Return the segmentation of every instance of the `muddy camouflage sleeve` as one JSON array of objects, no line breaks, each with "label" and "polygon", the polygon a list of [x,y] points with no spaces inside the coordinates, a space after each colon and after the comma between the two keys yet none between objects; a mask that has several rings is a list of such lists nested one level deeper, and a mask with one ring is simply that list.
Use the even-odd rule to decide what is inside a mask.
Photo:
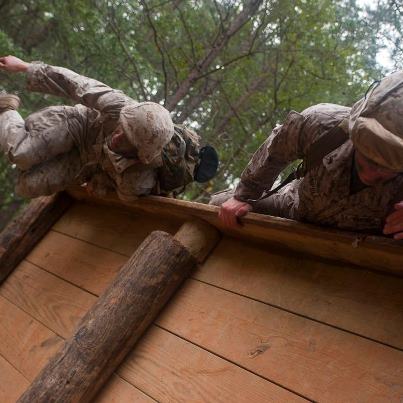
[{"label": "muddy camouflage sleeve", "polygon": [[126,101],[131,99],[118,90],[115,90],[104,84],[98,81],[78,74],[68,69],[40,63],[31,63],[27,73],[27,88],[32,91],[40,92],[67,98],[91,108],[98,110],[102,113],[118,113]]},{"label": "muddy camouflage sleeve", "polygon": [[235,194],[235,198],[242,201],[248,201],[248,199],[256,199],[260,197],[264,190],[269,190],[280,173],[285,167],[295,160],[303,157],[304,149],[303,145],[304,141],[303,136],[303,130],[304,116],[292,110],[287,117],[283,125],[276,127],[268,138],[255,153],[243,172],[241,176],[241,180],[236,189]]}]

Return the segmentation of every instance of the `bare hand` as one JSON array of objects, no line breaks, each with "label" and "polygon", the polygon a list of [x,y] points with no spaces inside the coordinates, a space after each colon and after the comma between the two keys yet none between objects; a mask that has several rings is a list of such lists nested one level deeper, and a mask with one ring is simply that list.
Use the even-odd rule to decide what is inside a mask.
[{"label": "bare hand", "polygon": [[19,72],[26,72],[30,64],[14,56],[9,55],[11,56],[0,57],[0,69],[3,70],[14,73]]},{"label": "bare hand", "polygon": [[226,226],[231,228],[235,228],[240,225],[238,219],[239,218],[245,215],[252,210],[252,206],[246,202],[238,201],[233,197],[224,203],[223,203],[219,212],[218,216],[222,223]]},{"label": "bare hand", "polygon": [[403,239],[403,201],[399,202],[394,205],[395,211],[388,215],[386,219],[386,223],[382,232],[387,235],[394,234],[393,238],[397,240]]}]

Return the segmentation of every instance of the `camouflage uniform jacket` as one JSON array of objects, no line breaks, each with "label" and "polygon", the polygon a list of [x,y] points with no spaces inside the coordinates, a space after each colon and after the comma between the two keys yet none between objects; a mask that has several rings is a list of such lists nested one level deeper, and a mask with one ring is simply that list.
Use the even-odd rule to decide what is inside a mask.
[{"label": "camouflage uniform jacket", "polygon": [[[322,164],[312,169],[300,180],[292,182],[295,189],[291,189],[297,196],[294,201],[289,218],[351,230],[380,230],[390,207],[391,202],[397,193],[403,186],[403,175],[398,176],[389,182],[370,187],[366,187],[355,193],[351,193],[350,184],[353,165],[354,148],[352,142],[348,141],[323,158]],[[297,159],[303,159],[312,143],[343,120],[349,117],[350,108],[332,104],[320,104],[310,107],[301,113],[291,112],[286,119],[283,125],[275,128],[272,134],[258,150],[254,155],[242,174],[240,182],[235,192],[235,199],[246,201],[259,198],[263,191],[271,188],[278,175],[288,164]]]},{"label": "camouflage uniform jacket", "polygon": [[[40,63],[34,63],[29,66],[27,77],[27,86],[29,90],[50,94],[71,99],[78,104],[74,108],[70,108],[68,118],[69,132],[73,138],[76,146],[79,150],[82,166],[78,182],[90,182],[97,194],[104,195],[107,190],[115,189],[122,200],[133,200],[136,196],[150,193],[156,183],[156,174],[155,169],[161,161],[157,161],[155,165],[144,165],[132,159],[127,159],[111,151],[108,146],[106,141],[116,127],[119,119],[121,109],[129,102],[135,102],[119,90],[115,90],[100,82],[75,73],[65,68],[52,66]],[[64,107],[60,107],[62,114]]]}]

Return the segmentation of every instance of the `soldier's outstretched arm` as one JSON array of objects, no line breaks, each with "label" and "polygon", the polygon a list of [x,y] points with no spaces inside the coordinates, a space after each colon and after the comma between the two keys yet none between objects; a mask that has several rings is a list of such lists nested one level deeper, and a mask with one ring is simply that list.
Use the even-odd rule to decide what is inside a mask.
[{"label": "soldier's outstretched arm", "polygon": [[302,114],[292,111],[281,126],[276,127],[268,138],[255,153],[243,172],[241,176],[241,180],[236,189],[235,194],[236,199],[242,201],[246,201],[259,198],[264,190],[269,190],[280,173],[287,165],[299,158],[303,158],[304,149],[303,145],[306,141],[303,128],[305,118]]},{"label": "soldier's outstretched arm", "polygon": [[27,71],[30,64],[14,56],[3,56],[5,57],[0,57],[0,69],[6,71],[13,73],[23,72]]},{"label": "soldier's outstretched arm", "polygon": [[275,180],[282,170],[290,163],[298,158],[302,158],[305,147],[302,147],[306,141],[303,131],[303,126],[305,119],[303,115],[296,112],[291,112],[282,126],[276,127],[268,138],[255,153],[242,174],[241,180],[236,189],[234,197],[222,204],[219,214],[219,218],[225,226],[235,228],[238,224],[238,219],[252,210],[252,206],[249,202],[250,199],[258,199],[264,191],[271,188]]},{"label": "soldier's outstretched arm", "polygon": [[119,90],[115,90],[101,82],[78,74],[68,69],[61,67],[53,66],[41,63],[28,63],[13,56],[0,57],[0,68],[9,72],[23,72],[27,74],[27,86],[29,90],[67,98],[91,108],[96,109],[104,113],[112,112],[121,108],[126,100],[130,99]]}]

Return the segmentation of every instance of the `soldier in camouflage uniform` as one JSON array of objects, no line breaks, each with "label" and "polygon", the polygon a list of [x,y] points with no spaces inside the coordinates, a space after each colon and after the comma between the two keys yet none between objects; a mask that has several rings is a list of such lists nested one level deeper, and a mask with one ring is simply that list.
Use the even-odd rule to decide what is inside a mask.
[{"label": "soldier in camouflage uniform", "polygon": [[87,183],[87,187],[95,194],[103,195],[109,190],[116,190],[122,200],[131,200],[140,195],[147,195],[157,186],[157,170],[162,164],[161,152],[174,135],[174,126],[167,110],[158,104],[150,102],[138,103],[125,95],[121,91],[115,90],[100,82],[77,74],[67,69],[39,63],[27,63],[13,56],[0,57],[0,68],[9,72],[23,72],[27,74],[28,89],[71,99],[78,104],[74,106],[54,106],[43,109],[31,115],[24,121],[17,111],[19,101],[17,96],[6,94],[0,94],[0,149],[17,168],[19,173],[16,191],[20,196],[31,197],[50,194],[64,189],[70,185]]},{"label": "soldier in camouflage uniform", "polygon": [[[275,128],[272,133],[254,155],[242,174],[240,182],[234,191],[218,194],[212,198],[211,204],[221,205],[219,216],[224,225],[235,227],[238,219],[250,211],[257,212],[351,230],[382,230],[386,234],[395,234],[394,239],[403,239],[403,70],[387,77],[370,90],[363,99],[356,103],[352,108],[331,104],[321,104],[308,108],[301,113],[291,112],[282,125]],[[306,158],[312,144],[335,127],[339,127],[346,132],[346,141],[319,160],[319,164],[308,171],[303,178],[296,179],[268,198],[258,200],[264,191],[271,188],[279,173],[292,161]]]}]

